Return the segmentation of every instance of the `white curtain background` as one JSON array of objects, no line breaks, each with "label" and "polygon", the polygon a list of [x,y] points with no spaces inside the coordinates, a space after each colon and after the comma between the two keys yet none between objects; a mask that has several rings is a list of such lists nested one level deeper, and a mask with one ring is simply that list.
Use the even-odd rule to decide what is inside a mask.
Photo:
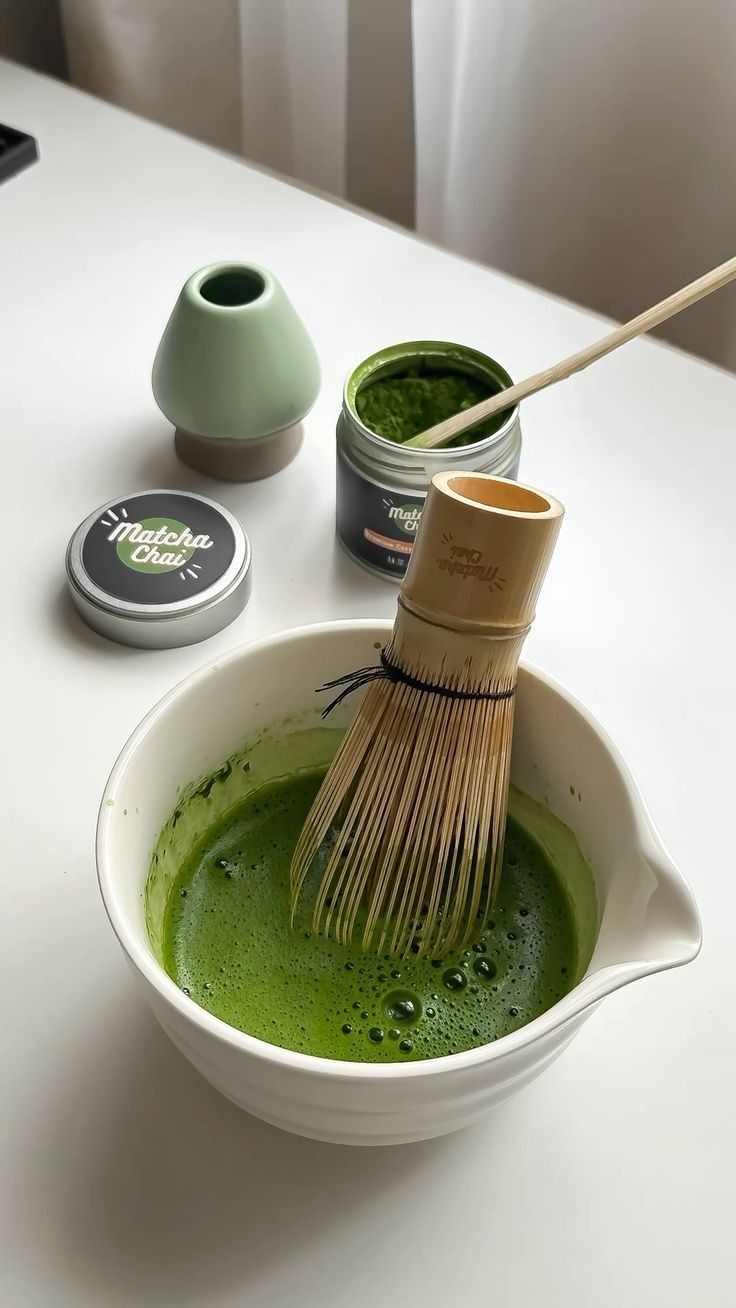
[{"label": "white curtain background", "polygon": [[[571,299],[625,319],[736,253],[736,75],[736,4],[728,0],[524,0],[414,0],[418,229],[437,241]],[[661,329],[663,335],[684,347],[736,369],[736,292],[730,287]]]},{"label": "white curtain background", "polygon": [[338,196],[410,225],[414,224],[413,114],[411,0],[59,0],[71,81],[118,104]]},{"label": "white curtain background", "polygon": [[[736,252],[736,167],[732,137],[736,114],[736,5],[730,0],[406,0],[56,0],[71,81],[104,98],[396,220],[446,246],[615,317],[625,318]],[[662,329],[669,340],[736,369],[736,291],[728,289]],[[52,0],[3,0],[0,47],[22,59],[25,47],[38,47],[38,15],[48,24]]]},{"label": "white curtain background", "polygon": [[60,0],[71,81],[82,87],[155,120],[338,195],[344,194],[347,15],[346,0],[178,0]]}]

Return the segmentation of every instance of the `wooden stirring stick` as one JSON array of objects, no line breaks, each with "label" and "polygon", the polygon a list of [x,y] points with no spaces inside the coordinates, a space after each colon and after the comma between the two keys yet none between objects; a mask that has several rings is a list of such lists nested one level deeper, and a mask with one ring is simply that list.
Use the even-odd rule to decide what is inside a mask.
[{"label": "wooden stirring stick", "polygon": [[521,400],[573,375],[634,338],[648,331],[732,281],[736,276],[736,257],[734,257],[598,340],[554,365],[447,419],[403,442],[404,446],[426,449],[441,448],[482,421],[517,405]]}]

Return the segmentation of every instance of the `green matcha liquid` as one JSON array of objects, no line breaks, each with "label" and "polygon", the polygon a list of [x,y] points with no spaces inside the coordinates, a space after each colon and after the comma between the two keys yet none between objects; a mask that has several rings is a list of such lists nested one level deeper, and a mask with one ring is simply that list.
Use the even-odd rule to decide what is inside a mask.
[{"label": "green matcha liquid", "polygon": [[492,919],[470,948],[439,960],[379,958],[314,935],[303,922],[290,929],[289,864],[296,839],[325,772],[320,768],[263,786],[214,823],[184,862],[169,895],[164,922],[164,963],[168,973],[198,1004],[228,1024],[272,1044],[328,1058],[365,1062],[403,1061],[436,1057],[484,1045],[519,1028],[551,1006],[575,983],[578,962],[574,912],[558,874],[541,846],[514,820],[507,822],[503,878]]}]

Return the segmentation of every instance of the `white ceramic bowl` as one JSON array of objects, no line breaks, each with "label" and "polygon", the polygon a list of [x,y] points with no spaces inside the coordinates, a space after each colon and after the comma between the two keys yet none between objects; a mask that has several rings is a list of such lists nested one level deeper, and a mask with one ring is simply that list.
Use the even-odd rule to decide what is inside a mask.
[{"label": "white ceramic bowl", "polygon": [[[540,672],[525,666],[520,673],[512,772],[514,782],[572,827],[596,877],[600,916],[597,943],[585,976],[562,1000],[523,1028],[488,1046],[442,1058],[406,1064],[361,1064],[321,1059],[276,1047],[227,1026],[191,1001],[163,971],[149,943],[144,915],[143,893],[155,838],[176,805],[179,789],[210,771],[265,727],[305,712],[318,722],[316,688],[326,680],[375,661],[375,641],[385,642],[390,623],[349,621],[297,629],[241,647],[190,676],[151,711],[124,747],[105,789],[98,823],[97,856],[101,891],[110,921],[148,1002],[170,1038],[211,1084],[241,1107],[272,1124],[316,1139],[351,1144],[392,1144],[433,1137],[466,1126],[533,1079],[559,1055],[604,996],[644,975],[689,962],[701,944],[700,920],[690,890],[655,832],[632,776],[610,740],[580,704]],[[352,710],[348,704],[337,712],[345,723]]]}]

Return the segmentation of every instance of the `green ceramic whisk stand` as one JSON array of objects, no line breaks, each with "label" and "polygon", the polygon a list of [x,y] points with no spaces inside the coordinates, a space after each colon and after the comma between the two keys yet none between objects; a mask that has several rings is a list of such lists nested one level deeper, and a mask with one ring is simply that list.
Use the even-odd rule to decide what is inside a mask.
[{"label": "green ceramic whisk stand", "polygon": [[175,428],[175,447],[180,459],[199,471],[225,481],[248,481],[270,476],[290,463],[302,444],[302,421],[317,397],[320,381],[319,363],[311,338],[277,278],[262,266],[232,262],[212,264],[194,273],[184,284],[163,335],[153,364],[152,385],[156,403]]}]

